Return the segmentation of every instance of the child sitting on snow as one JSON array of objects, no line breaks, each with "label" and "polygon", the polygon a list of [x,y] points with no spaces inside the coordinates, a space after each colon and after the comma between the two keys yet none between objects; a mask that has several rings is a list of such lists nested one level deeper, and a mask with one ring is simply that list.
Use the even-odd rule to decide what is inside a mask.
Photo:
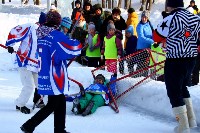
[{"label": "child sitting on snow", "polygon": [[95,78],[95,79],[94,83],[89,86],[89,87],[85,89],[85,95],[79,99],[77,98],[73,100],[73,105],[72,112],[76,114],[82,114],[82,116],[85,116],[94,113],[98,107],[104,106],[104,105],[109,103],[108,92],[108,88],[104,85],[105,79],[105,78],[102,74],[98,74]]}]

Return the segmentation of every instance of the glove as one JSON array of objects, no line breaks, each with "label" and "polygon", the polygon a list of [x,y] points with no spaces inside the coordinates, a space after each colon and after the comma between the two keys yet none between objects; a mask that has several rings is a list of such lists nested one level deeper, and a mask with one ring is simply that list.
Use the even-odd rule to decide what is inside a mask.
[{"label": "glove", "polygon": [[85,90],[82,86],[80,92],[81,96],[83,96],[84,98],[85,94]]},{"label": "glove", "polygon": [[154,43],[153,46],[155,48],[157,48],[159,45],[159,43]]},{"label": "glove", "polygon": [[8,53],[11,53],[11,55],[14,51],[13,47],[8,46],[7,49],[8,49]]}]

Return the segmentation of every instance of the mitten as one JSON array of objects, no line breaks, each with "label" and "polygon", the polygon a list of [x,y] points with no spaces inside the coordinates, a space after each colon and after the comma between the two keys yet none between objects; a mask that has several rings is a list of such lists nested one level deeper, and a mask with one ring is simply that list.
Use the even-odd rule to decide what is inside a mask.
[{"label": "mitten", "polygon": [[158,43],[154,43],[153,46],[155,48],[156,48],[160,45]]},{"label": "mitten", "polygon": [[11,53],[11,55],[14,51],[13,47],[8,46],[7,49],[8,49],[8,53]]}]

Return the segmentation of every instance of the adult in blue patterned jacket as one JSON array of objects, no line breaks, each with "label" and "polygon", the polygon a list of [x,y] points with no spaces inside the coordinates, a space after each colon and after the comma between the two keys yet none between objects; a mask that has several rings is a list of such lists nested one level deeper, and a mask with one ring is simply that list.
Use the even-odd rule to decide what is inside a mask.
[{"label": "adult in blue patterned jacket", "polygon": [[87,116],[85,115],[91,114],[95,112],[97,108],[109,103],[109,101],[108,88],[104,85],[105,79],[105,78],[102,74],[98,74],[95,78],[95,79],[94,83],[90,85],[90,86],[85,89],[85,96],[84,96],[79,99],[77,99],[77,98],[73,100],[73,105],[72,112],[74,112],[76,114],[82,114],[82,116]]},{"label": "adult in blue patterned jacket", "polygon": [[43,26],[39,27],[37,31],[38,41],[39,64],[38,83],[38,93],[44,95],[48,95],[48,100],[47,105],[40,110],[30,119],[21,126],[21,130],[27,133],[27,132],[32,133],[37,126],[44,120],[54,111],[54,133],[67,133],[65,130],[65,125],[66,105],[65,94],[67,94],[69,87],[67,73],[67,65],[65,61],[73,58],[77,56],[81,53],[81,47],[80,42],[75,40],[71,40],[67,39],[65,35],[61,32],[58,29],[61,22],[61,16],[56,10],[48,12],[46,18],[46,22]]},{"label": "adult in blue patterned jacket", "polygon": [[[17,51],[16,58],[17,66],[20,76],[21,81],[23,86],[19,96],[18,97],[15,101],[16,106],[16,110],[20,110],[23,113],[28,114],[30,113],[30,109],[26,107],[26,104],[29,100],[34,89],[35,89],[34,97],[33,102],[36,103],[40,98],[40,94],[39,96],[37,92],[38,80],[38,67],[37,60],[38,62],[37,44],[37,40],[36,31],[40,24],[43,24],[46,20],[46,18],[45,13],[41,12],[38,23],[26,23],[28,24],[19,25],[11,29],[9,33],[8,38],[6,42],[6,46],[8,46],[8,52],[12,54],[14,52],[14,48],[13,47],[16,43],[20,42],[20,45]],[[28,59],[28,58],[32,59],[37,62],[34,62]],[[44,105],[42,100],[42,104]]]},{"label": "adult in blue patterned jacket", "polygon": [[167,8],[170,13],[167,17],[166,16],[158,26],[155,32],[154,40],[157,42],[161,42],[162,40],[166,39],[166,46],[167,48],[165,65],[164,67],[165,81],[167,92],[170,102],[172,106],[172,109],[178,121],[179,125],[174,129],[176,133],[190,133],[190,128],[197,127],[196,118],[193,110],[192,101],[190,97],[190,94],[187,88],[188,81],[190,80],[191,73],[194,67],[195,63],[195,59],[198,54],[197,47],[197,43],[198,35],[200,31],[200,19],[198,16],[191,13],[187,10],[182,7],[184,7],[183,0],[168,0]]}]

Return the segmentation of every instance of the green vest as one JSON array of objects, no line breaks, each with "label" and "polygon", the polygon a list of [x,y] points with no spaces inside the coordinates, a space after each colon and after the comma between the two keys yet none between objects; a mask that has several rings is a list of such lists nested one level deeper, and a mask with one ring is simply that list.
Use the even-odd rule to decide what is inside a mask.
[{"label": "green vest", "polygon": [[107,39],[108,38],[104,37],[105,46],[105,50],[104,53],[105,59],[117,59],[117,53],[118,55],[117,50],[117,48],[115,40],[116,40],[116,36],[111,37],[113,38]]},{"label": "green vest", "polygon": [[[154,65],[153,59],[156,63],[157,63],[161,62],[167,59],[166,58],[166,57],[162,55],[160,55],[154,52],[152,52],[153,60],[150,58],[150,66]],[[159,46],[156,48],[153,47],[153,45],[151,45],[151,50],[155,51],[162,54],[165,54],[160,46]],[[157,67],[152,67],[152,69],[158,70],[159,68],[164,66],[164,63],[161,64],[156,66]],[[155,74],[160,74],[160,75],[164,74],[164,68],[162,69]]]},{"label": "green vest", "polygon": [[[89,46],[88,46],[86,50],[86,56],[89,57],[100,57],[101,55],[100,51],[100,47],[95,49],[92,51],[90,51]],[[92,38],[93,43],[93,47],[97,42],[98,38],[98,34],[94,34],[96,35]],[[88,36],[87,34],[86,39]]]}]

